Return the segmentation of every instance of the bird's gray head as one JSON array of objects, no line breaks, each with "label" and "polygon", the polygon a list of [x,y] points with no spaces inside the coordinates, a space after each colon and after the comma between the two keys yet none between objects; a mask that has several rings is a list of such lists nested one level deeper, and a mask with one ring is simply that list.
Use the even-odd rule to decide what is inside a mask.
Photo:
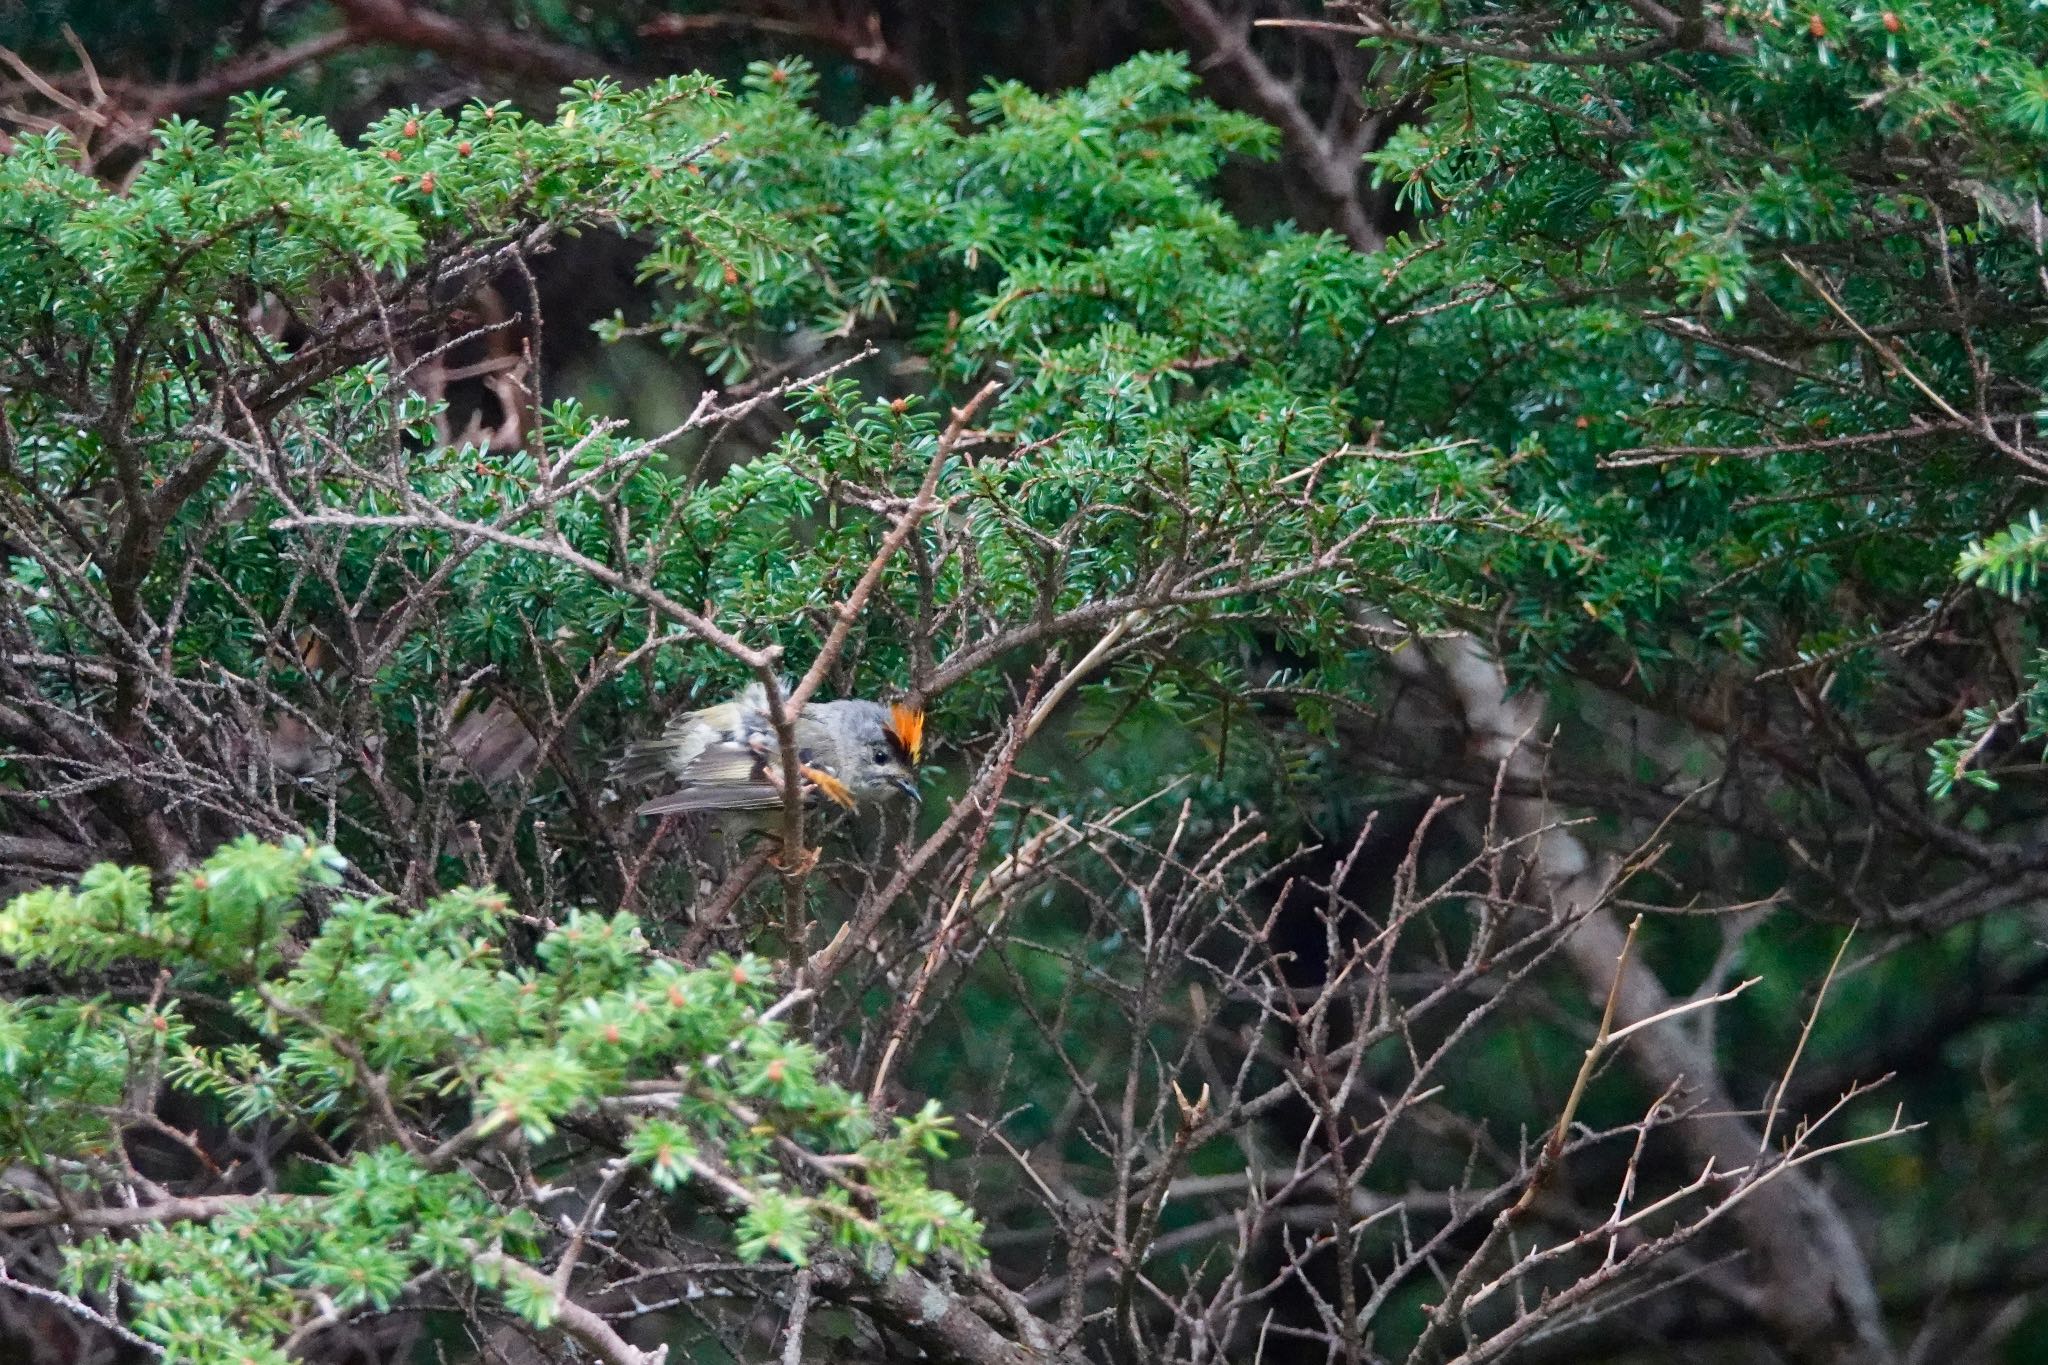
[{"label": "bird's gray head", "polygon": [[831,718],[844,770],[836,774],[860,800],[889,800],[900,794],[921,803],[915,769],[921,752],[923,713],[903,706],[886,706],[866,701],[846,701],[829,704],[835,713]]}]

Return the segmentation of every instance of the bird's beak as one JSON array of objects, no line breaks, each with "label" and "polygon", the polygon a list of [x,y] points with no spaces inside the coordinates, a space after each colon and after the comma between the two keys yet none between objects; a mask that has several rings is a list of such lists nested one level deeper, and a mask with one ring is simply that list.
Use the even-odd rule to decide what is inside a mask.
[{"label": "bird's beak", "polygon": [[922,794],[915,780],[909,777],[895,779],[894,784],[913,804],[921,806],[922,802]]}]

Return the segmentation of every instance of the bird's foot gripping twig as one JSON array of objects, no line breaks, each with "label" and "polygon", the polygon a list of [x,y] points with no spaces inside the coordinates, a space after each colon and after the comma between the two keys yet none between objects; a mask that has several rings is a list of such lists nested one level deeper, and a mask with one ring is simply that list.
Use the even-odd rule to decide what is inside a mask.
[{"label": "bird's foot gripping twig", "polygon": [[821,853],[817,847],[805,847],[792,856],[786,848],[780,848],[768,860],[778,871],[790,876],[799,876],[809,873],[820,861]]}]

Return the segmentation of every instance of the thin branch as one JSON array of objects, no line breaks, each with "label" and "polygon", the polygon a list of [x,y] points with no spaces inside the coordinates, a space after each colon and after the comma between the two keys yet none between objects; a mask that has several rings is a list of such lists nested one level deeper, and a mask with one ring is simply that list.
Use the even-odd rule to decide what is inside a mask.
[{"label": "thin branch", "polygon": [[1816,994],[1813,1004],[1808,1013],[1795,1046],[1765,1108],[1765,1120],[1758,1144],[1759,1155],[1768,1150],[1773,1128],[1799,1062],[1804,1052],[1828,991],[1854,934],[1853,926],[1843,937]]},{"label": "thin branch", "polygon": [[1225,17],[1209,0],[1166,0],[1169,8],[1189,35],[1208,54],[1207,63],[1227,68],[1236,78],[1254,112],[1275,125],[1321,197],[1329,205],[1347,241],[1360,253],[1373,253],[1385,247],[1386,236],[1371,219],[1360,193],[1363,163],[1353,139],[1332,140],[1309,114],[1298,88],[1282,79],[1251,46],[1244,26]]},{"label": "thin branch", "polygon": [[68,1313],[104,1330],[159,1359],[169,1360],[169,1353],[159,1345],[138,1335],[117,1320],[102,1313],[79,1299],[50,1288],[17,1279],[8,1272],[5,1261],[0,1259],[0,1287],[53,1304]]},{"label": "thin branch", "polygon": [[1575,1116],[1598,1063],[1610,1041],[1623,977],[1642,919],[1640,913],[1631,922],[1618,955],[1600,1022],[1594,1037],[1587,1047],[1558,1120],[1543,1150],[1536,1170],[1530,1178],[1522,1196],[1509,1210],[1510,1217],[1521,1215],[1533,1204],[1564,1151]]},{"label": "thin branch", "polygon": [[836,619],[814,662],[788,697],[789,712],[793,717],[816,690],[843,649],[853,625],[860,616],[886,568],[924,518],[937,509],[936,488],[943,469],[962,444],[977,413],[1001,390],[1001,381],[991,380],[954,411],[940,436],[916,494],[884,538],[855,587],[835,611]]},{"label": "thin branch", "polygon": [[545,1296],[550,1306],[550,1317],[562,1331],[608,1365],[664,1365],[669,1350],[666,1345],[645,1352],[627,1342],[606,1319],[562,1293],[550,1278],[529,1265],[496,1249],[480,1251],[475,1258],[477,1266],[521,1283],[532,1292]]},{"label": "thin branch", "polygon": [[487,68],[565,83],[600,73],[602,67],[588,54],[578,49],[486,25],[466,22],[404,0],[330,0],[342,13],[358,40],[433,52],[456,65]]}]

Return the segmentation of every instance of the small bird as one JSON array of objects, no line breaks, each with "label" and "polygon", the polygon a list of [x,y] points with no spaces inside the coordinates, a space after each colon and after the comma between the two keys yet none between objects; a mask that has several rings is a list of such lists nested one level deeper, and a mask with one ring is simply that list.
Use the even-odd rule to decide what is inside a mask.
[{"label": "small bird", "polygon": [[[757,682],[734,699],[673,718],[658,738],[629,745],[612,771],[625,782],[676,781],[681,789],[641,804],[638,814],[771,812],[783,806],[783,763],[764,687]],[[816,805],[820,796],[852,812],[868,801],[889,801],[900,795],[921,802],[914,770],[921,756],[924,716],[918,707],[854,699],[807,703],[793,721],[805,804]]]}]

